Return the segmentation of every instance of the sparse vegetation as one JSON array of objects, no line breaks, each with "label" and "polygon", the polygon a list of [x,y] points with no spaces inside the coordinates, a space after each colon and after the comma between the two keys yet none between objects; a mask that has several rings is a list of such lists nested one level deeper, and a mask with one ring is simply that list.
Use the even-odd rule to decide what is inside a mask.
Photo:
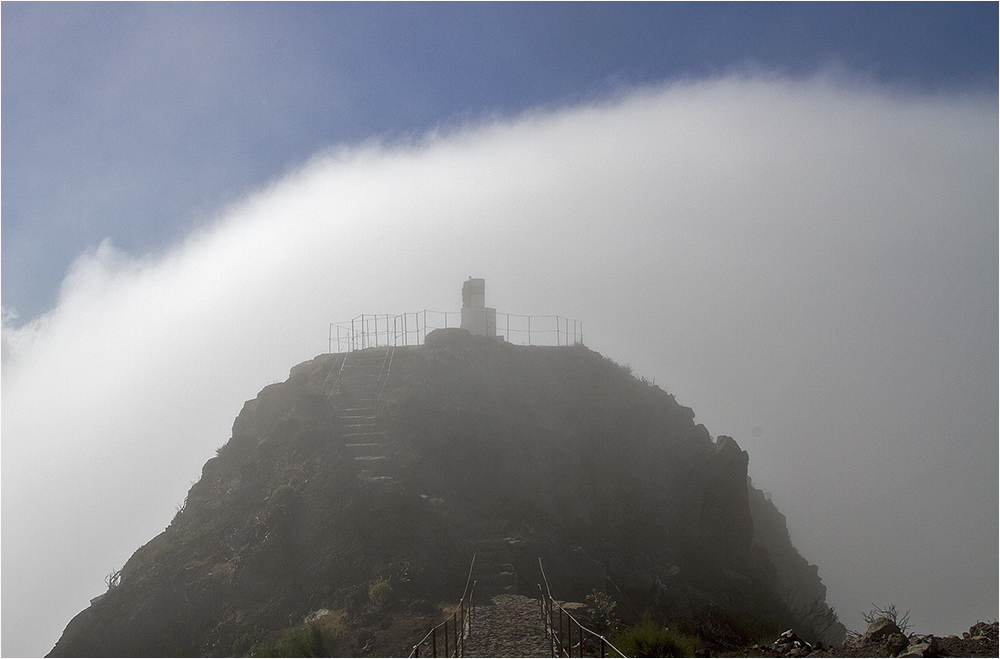
[{"label": "sparse vegetation", "polygon": [[292,498],[298,491],[291,485],[286,483],[279,486],[272,492],[270,499],[275,505],[280,505],[285,503]]},{"label": "sparse vegetation", "polygon": [[120,584],[121,576],[121,569],[117,570],[112,570],[105,578],[105,582],[109,590],[116,588]]},{"label": "sparse vegetation", "polygon": [[369,603],[374,610],[381,611],[388,605],[392,598],[393,594],[393,589],[387,580],[381,578],[376,580],[369,586],[368,595]]},{"label": "sparse vegetation", "polygon": [[588,605],[588,611],[595,626],[597,631],[602,632],[606,631],[612,628],[617,622],[612,611],[617,607],[617,603],[606,594],[594,589],[591,594],[586,596],[585,600]]},{"label": "sparse vegetation", "polygon": [[[809,626],[813,631],[818,639],[828,642],[838,643],[843,641],[843,627],[834,608],[828,606],[822,598],[817,598],[807,607],[797,607],[793,612],[797,619]],[[830,641],[831,635],[834,640]]]},{"label": "sparse vegetation", "polygon": [[866,613],[862,616],[867,626],[879,619],[884,619],[888,620],[897,626],[904,635],[910,627],[909,620],[910,613],[909,609],[903,616],[899,614],[895,605],[891,605],[887,607],[879,607],[873,604],[873,609]]},{"label": "sparse vegetation", "polygon": [[603,358],[607,364],[611,365],[614,369],[623,375],[630,378],[633,374],[633,370],[630,364],[622,364],[609,357],[605,356]]},{"label": "sparse vegetation", "polygon": [[701,642],[695,637],[684,634],[678,631],[660,626],[655,623],[647,611],[640,624],[624,630],[615,635],[611,641],[624,655],[632,657],[692,657],[701,647]]},{"label": "sparse vegetation", "polygon": [[254,646],[248,654],[252,657],[329,657],[331,653],[319,625],[311,624],[290,630],[276,643],[260,643]]}]

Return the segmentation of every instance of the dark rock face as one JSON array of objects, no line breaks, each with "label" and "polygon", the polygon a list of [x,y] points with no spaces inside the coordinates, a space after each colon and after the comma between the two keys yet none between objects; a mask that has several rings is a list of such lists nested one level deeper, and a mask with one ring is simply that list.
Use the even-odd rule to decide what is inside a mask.
[{"label": "dark rock face", "polygon": [[840,646],[846,638],[848,632],[825,602],[826,589],[818,575],[818,567],[811,564],[799,554],[790,539],[785,517],[771,502],[765,493],[755,488],[748,482],[748,502],[753,524],[753,552],[765,566],[760,569],[773,569],[772,588],[782,599],[798,620],[802,621],[811,629],[812,635],[809,640],[829,646]]},{"label": "dark rock face", "polygon": [[50,656],[240,655],[256,642],[322,609],[354,615],[374,579],[388,581],[395,599],[414,602],[456,597],[462,591],[473,554],[484,591],[535,596],[541,558],[555,597],[581,600],[595,588],[612,594],[624,611],[650,608],[690,626],[709,609],[721,621],[724,611],[787,613],[772,591],[775,567],[755,543],[746,455],[730,437],[712,441],[706,428],[694,424],[694,413],[657,387],[632,377],[628,370],[583,347],[520,347],[454,330],[429,335],[425,347],[323,355],[295,367],[286,382],[264,388],[237,416],[230,441],[205,465],[183,508],[165,531],[137,551],[122,569],[120,583],[71,621]]}]

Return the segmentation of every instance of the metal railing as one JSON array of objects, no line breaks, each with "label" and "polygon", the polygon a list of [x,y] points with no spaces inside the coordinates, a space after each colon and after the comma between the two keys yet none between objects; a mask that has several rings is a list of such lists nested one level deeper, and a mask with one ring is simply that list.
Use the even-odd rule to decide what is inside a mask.
[{"label": "metal railing", "polygon": [[[464,656],[465,646],[465,640],[471,632],[473,620],[475,616],[475,591],[477,582],[474,578],[476,556],[474,555],[472,561],[465,589],[457,607],[450,617],[435,626],[417,643],[413,647],[408,657],[421,657],[421,648],[424,648],[423,655],[433,657]],[[438,655],[439,643],[444,654]]]},{"label": "metal railing", "polygon": [[[331,323],[329,327],[329,353],[349,352],[374,347],[401,347],[422,345],[428,333],[437,329],[457,328],[461,326],[461,313],[425,310],[420,312],[389,315],[362,314],[349,321]],[[536,316],[502,313],[496,313],[496,335],[509,343],[521,345],[541,345],[568,346],[583,342],[583,327],[580,321],[556,315]]]},{"label": "metal railing", "polygon": [[567,610],[552,597],[547,579],[540,558],[538,562],[543,584],[538,584],[540,595],[540,605],[543,622],[549,640],[551,657],[595,656],[606,657],[610,651],[611,656],[622,657],[626,656],[603,636],[584,626]]}]

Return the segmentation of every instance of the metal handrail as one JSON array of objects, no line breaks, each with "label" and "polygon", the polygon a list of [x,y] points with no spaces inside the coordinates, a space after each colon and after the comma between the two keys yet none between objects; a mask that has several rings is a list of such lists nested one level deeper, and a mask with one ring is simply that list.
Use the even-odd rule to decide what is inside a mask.
[{"label": "metal handrail", "polygon": [[[539,584],[541,612],[543,622],[550,644],[550,657],[572,657],[574,647],[579,648],[576,656],[583,657],[585,648],[584,639],[584,633],[588,638],[596,640],[595,645],[599,646],[600,657],[606,657],[609,650],[619,657],[627,657],[602,635],[584,626],[567,610],[552,597],[540,557],[538,562],[544,588]],[[575,623],[577,630],[577,646],[573,645],[573,627]],[[554,628],[556,612],[558,612],[558,629]]]},{"label": "metal handrail", "polygon": [[449,652],[449,635],[448,626],[451,622],[452,649],[455,657],[464,656],[466,637],[471,633],[472,621],[475,616],[475,596],[477,581],[473,579],[476,557],[475,553],[470,566],[468,579],[462,596],[456,609],[449,618],[431,628],[423,638],[412,646],[411,652],[408,657],[420,658],[420,647],[429,641],[432,657],[437,657],[438,629],[442,630],[444,657],[452,656]]},{"label": "metal handrail", "polygon": [[376,384],[379,387],[376,399],[376,407],[381,402],[381,398],[390,374],[392,362],[394,355],[394,346],[388,346],[383,361]]},{"label": "metal handrail", "polygon": [[[329,353],[344,351],[349,352],[373,347],[390,346],[402,347],[421,345],[430,331],[457,327],[461,324],[453,318],[461,312],[424,311],[399,314],[363,314],[348,321],[329,323]],[[496,334],[509,343],[527,345],[552,345],[550,337],[539,343],[538,337],[555,335],[555,346],[568,346],[583,342],[583,326],[581,321],[557,315],[527,315],[496,312]],[[428,314],[432,314],[439,320],[429,323]],[[514,340],[514,335],[520,336],[522,340]],[[540,328],[538,321],[546,321]],[[536,321],[533,328],[532,319]]]},{"label": "metal handrail", "polygon": [[337,369],[335,364],[331,369],[324,380],[323,389],[326,390],[328,382],[335,369],[337,374],[333,387],[331,387],[327,393],[327,403],[337,390],[343,377],[343,373],[347,360],[347,354],[345,353],[341,359],[339,369]]}]

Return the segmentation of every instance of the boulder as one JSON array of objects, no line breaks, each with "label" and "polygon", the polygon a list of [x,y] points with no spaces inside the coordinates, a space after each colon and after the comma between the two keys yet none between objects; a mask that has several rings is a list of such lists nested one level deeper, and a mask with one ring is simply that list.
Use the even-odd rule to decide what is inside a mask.
[{"label": "boulder", "polygon": [[988,623],[982,622],[978,622],[970,628],[968,632],[963,634],[963,638],[982,639],[982,638],[998,640],[998,622]]},{"label": "boulder", "polygon": [[811,645],[800,638],[791,630],[787,630],[781,634],[779,638],[770,646],[770,649],[784,656],[795,657],[804,657],[811,653],[814,649]]},{"label": "boulder", "polygon": [[440,328],[432,331],[425,336],[424,345],[428,348],[434,349],[463,348],[467,347],[472,341],[472,334],[467,329],[455,328]]},{"label": "boulder", "polygon": [[892,656],[895,656],[907,648],[909,644],[909,639],[901,633],[893,633],[888,635],[882,645],[883,649]]},{"label": "boulder", "polygon": [[887,618],[876,618],[869,626],[867,630],[860,640],[860,644],[864,645],[869,644],[876,644],[880,643],[892,634],[902,634],[902,630],[892,621]]},{"label": "boulder", "polygon": [[897,656],[902,657],[935,657],[939,655],[940,649],[937,639],[933,636],[918,636],[914,635],[909,640],[909,644],[905,651]]}]

